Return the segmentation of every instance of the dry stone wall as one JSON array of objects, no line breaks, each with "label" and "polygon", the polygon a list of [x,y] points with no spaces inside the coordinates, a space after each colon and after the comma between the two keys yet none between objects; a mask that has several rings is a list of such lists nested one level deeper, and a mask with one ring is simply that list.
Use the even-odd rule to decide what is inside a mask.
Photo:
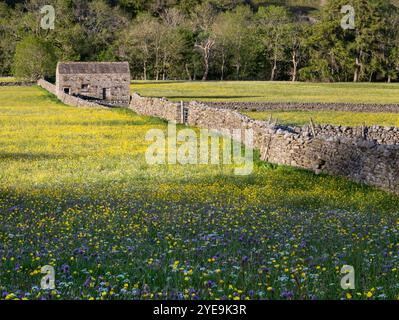
[{"label": "dry stone wall", "polygon": [[[290,111],[295,110],[306,111],[324,110],[361,112],[384,112],[399,113],[399,105],[375,104],[354,104],[300,103],[284,103],[246,102],[239,103],[229,102],[216,102],[214,103],[207,103],[208,106],[219,109],[224,109],[234,111],[264,111],[273,110]],[[303,127],[295,127],[292,129],[298,132],[304,131],[304,134],[310,134],[314,133],[319,136],[324,136],[329,137],[334,136],[358,139],[360,137],[370,141],[374,141],[380,144],[399,145],[399,128],[395,127],[369,126],[357,127],[322,125],[315,125],[313,129],[308,125]]]},{"label": "dry stone wall", "polygon": [[103,107],[101,108],[105,107],[101,105],[94,102],[89,101],[73,96],[60,92],[59,91],[57,95],[56,85],[52,84],[51,83],[41,79],[42,80],[39,80],[37,84],[44,89],[57,96],[60,101],[67,105],[77,107]]},{"label": "dry stone wall", "polygon": [[[399,145],[399,128],[395,127],[369,126],[359,127],[338,126],[326,125],[315,125],[314,129],[316,136],[337,137],[342,137],[351,138],[355,139],[362,138],[366,140],[375,142],[379,144],[394,145]],[[309,124],[301,128],[295,128],[294,130],[298,131],[302,131],[309,134],[312,134],[313,130]]]},{"label": "dry stone wall", "polygon": [[[378,187],[399,194],[399,155],[398,128],[384,128],[380,127],[360,128],[332,127],[334,126],[294,128],[251,119],[235,111],[212,107],[196,102],[192,102],[185,106],[188,112],[185,123],[191,126],[212,129],[219,131],[241,129],[252,129],[254,134],[254,148],[260,150],[262,160],[277,164],[287,165],[333,175],[343,176],[354,181]],[[136,94],[131,99],[131,109],[139,113],[162,118],[179,123],[183,123],[182,110],[180,105],[169,102],[164,99],[143,98]]]},{"label": "dry stone wall", "polygon": [[182,122],[181,121],[181,111],[180,104],[170,102],[165,99],[149,98],[141,97],[135,92],[131,98],[130,108],[136,112],[143,115],[151,116],[155,116],[170,121],[178,123]]},{"label": "dry stone wall", "polygon": [[35,82],[23,81],[19,81],[1,82],[0,80],[0,87],[18,86],[31,86],[36,84]]},{"label": "dry stone wall", "polygon": [[52,84],[49,82],[42,79],[40,79],[37,84],[44,89],[53,94],[56,95],[56,86],[53,84]]},{"label": "dry stone wall", "polygon": [[211,107],[240,111],[268,111],[272,110],[289,111],[295,110],[302,111],[323,111],[327,110],[336,111],[361,112],[366,112],[371,113],[380,112],[399,113],[399,104],[366,104],[344,103],[310,103],[288,102],[210,102],[206,104]]}]

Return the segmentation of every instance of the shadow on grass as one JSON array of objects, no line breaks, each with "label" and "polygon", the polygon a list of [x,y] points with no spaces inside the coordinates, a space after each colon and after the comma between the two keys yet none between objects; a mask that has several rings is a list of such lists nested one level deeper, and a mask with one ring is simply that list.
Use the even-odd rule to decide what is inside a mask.
[{"label": "shadow on grass", "polygon": [[174,84],[193,83],[193,81],[179,80],[168,80],[150,81],[146,81],[132,80],[131,83],[132,86],[137,85],[159,85]]},{"label": "shadow on grass", "polygon": [[[325,175],[317,175],[305,170],[279,166],[261,168],[257,167],[254,174],[247,176],[237,176],[221,173],[208,176],[185,176],[165,178],[158,178],[142,176],[132,177],[125,175],[111,181],[90,182],[79,186],[75,182],[43,186],[40,193],[29,189],[16,193],[2,187],[0,189],[0,198],[6,198],[10,199],[10,207],[19,203],[25,207],[32,203],[39,203],[44,199],[53,204],[63,203],[67,206],[86,204],[99,204],[106,202],[116,207],[130,203],[133,207],[135,203],[160,203],[160,211],[168,211],[171,203],[198,207],[211,205],[216,208],[231,207],[258,207],[268,211],[283,211],[287,209],[291,211],[306,212],[335,211],[362,212],[366,214],[374,214],[395,213],[398,209],[399,197],[389,193],[367,186],[351,182],[343,178],[338,178]],[[16,159],[14,154],[11,159],[33,160],[30,156],[21,154]],[[50,155],[36,155],[36,159],[58,159]],[[11,199],[19,199],[15,203]]]},{"label": "shadow on grass", "polygon": [[[200,100],[201,99],[212,99],[227,100],[240,99],[257,98],[261,98],[264,96],[219,96],[215,95],[207,96],[198,95],[196,96],[166,96],[166,98],[171,99],[177,100],[180,99]],[[236,101],[231,101],[234,102]]]},{"label": "shadow on grass", "polygon": [[[365,185],[349,181],[343,177],[334,177],[324,174],[317,175],[307,170],[283,166],[277,166],[267,163],[259,164],[255,163],[254,173],[247,176],[236,176],[230,173],[221,172],[217,174],[213,173],[208,176],[174,176],[168,181],[159,181],[160,185],[167,186],[169,196],[172,200],[176,194],[181,202],[195,203],[197,194],[207,194],[209,187],[209,195],[205,196],[210,199],[217,198],[220,205],[224,203],[234,203],[239,206],[244,203],[249,206],[255,203],[271,210],[284,208],[295,211],[345,210],[351,212],[357,211],[366,213],[397,212],[399,197],[393,194]],[[213,193],[216,187],[217,192]],[[186,190],[196,190],[191,192]]]},{"label": "shadow on grass", "polygon": [[[160,125],[164,124],[163,122],[159,121],[155,118],[150,119],[142,120],[115,120],[93,121],[86,121],[88,122],[82,121],[57,121],[53,122],[57,125],[66,126],[74,126],[95,127],[110,127],[119,126],[124,127],[129,126],[133,127],[137,126]],[[48,124],[48,121],[42,121],[43,124]],[[39,121],[35,123],[40,123]]]},{"label": "shadow on grass", "polygon": [[43,93],[43,98],[49,102],[62,106],[69,107],[63,103],[58,99],[56,95],[53,94],[48,91],[37,85],[33,86]]},{"label": "shadow on grass", "polygon": [[29,161],[48,160],[56,160],[65,159],[78,158],[77,156],[73,157],[69,156],[71,155],[61,154],[38,153],[6,153],[0,152],[0,161],[3,160],[25,161]]}]

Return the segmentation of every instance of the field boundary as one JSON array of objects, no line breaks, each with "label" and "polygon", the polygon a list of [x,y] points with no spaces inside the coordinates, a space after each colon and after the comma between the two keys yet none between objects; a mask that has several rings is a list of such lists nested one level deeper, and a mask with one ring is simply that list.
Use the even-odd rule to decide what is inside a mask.
[{"label": "field boundary", "polygon": [[[211,107],[203,103],[193,101],[185,104],[174,103],[164,99],[142,97],[135,92],[131,97],[129,108],[139,114],[161,118],[173,122],[190,126],[215,130],[220,132],[253,129],[253,147],[261,152],[261,160],[276,164],[290,166],[310,170],[318,174],[323,173],[345,177],[353,181],[380,188],[394,193],[399,194],[399,128],[378,126],[357,128],[353,127],[316,126],[292,127],[264,121],[254,120],[236,111],[223,108]],[[55,86],[47,81],[39,80],[38,85],[56,95],[65,104],[78,107],[82,106],[105,107],[98,104],[65,94],[57,94]],[[240,141],[245,144],[246,140],[239,136]]]},{"label": "field boundary", "polygon": [[18,86],[23,86],[27,87],[28,86],[32,86],[36,84],[36,82],[22,81],[10,81],[8,82],[0,81],[0,87]]},{"label": "field boundary", "polygon": [[[399,128],[365,127],[360,128],[340,127],[327,126],[309,127],[290,127],[252,119],[236,111],[223,108],[216,108],[194,101],[187,104],[172,103],[165,99],[149,98],[144,98],[135,92],[131,99],[130,109],[140,114],[162,118],[166,120],[201,128],[206,128],[222,132],[226,130],[240,130],[252,129],[254,134],[254,148],[260,151],[262,160],[276,164],[292,166],[313,171],[318,174],[323,173],[345,177],[353,181],[369,185],[399,194]],[[245,138],[240,141],[245,144]]]},{"label": "field boundary", "polygon": [[393,113],[399,113],[399,104],[379,104],[357,103],[315,103],[285,102],[207,102],[206,104],[210,107],[233,110],[250,112],[273,111],[332,111],[376,113],[382,112]]},{"label": "field boundary", "polygon": [[62,92],[57,92],[56,86],[53,84],[49,82],[42,79],[40,79],[37,83],[40,87],[57,96],[58,99],[65,104],[69,106],[80,107],[88,107],[105,108],[104,106],[91,101],[89,101],[73,96],[66,94]]}]

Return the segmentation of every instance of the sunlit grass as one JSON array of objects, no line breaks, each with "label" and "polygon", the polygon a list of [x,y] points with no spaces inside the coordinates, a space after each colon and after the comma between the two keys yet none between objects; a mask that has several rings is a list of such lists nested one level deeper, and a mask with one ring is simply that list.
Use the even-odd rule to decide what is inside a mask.
[{"label": "sunlit grass", "polygon": [[[0,88],[0,298],[55,299],[275,299],[348,298],[340,286],[340,268],[345,264],[353,265],[358,273],[356,288],[352,293],[353,299],[366,299],[372,293],[371,299],[397,298],[398,269],[398,245],[399,197],[341,179],[261,162],[256,156],[254,173],[245,177],[234,176],[232,165],[197,166],[165,165],[149,166],[144,159],[149,143],[144,139],[148,130],[157,128],[167,132],[167,124],[161,120],[140,116],[128,110],[120,109],[74,108],[62,105],[54,97],[37,87],[23,88]],[[52,264],[56,270],[56,290],[47,292],[40,289],[40,266]]]},{"label": "sunlit grass", "polygon": [[14,82],[17,80],[13,77],[0,77],[0,83],[3,82]]},{"label": "sunlit grass", "polygon": [[300,126],[310,123],[311,118],[315,123],[320,124],[343,125],[346,126],[361,126],[365,124],[369,126],[375,125],[388,126],[394,126],[399,127],[399,113],[370,113],[350,112],[328,111],[273,111],[257,112],[245,112],[243,113],[254,119],[261,120],[268,120],[271,115],[273,119],[277,119],[279,123]]},{"label": "sunlit grass", "polygon": [[307,83],[246,81],[234,82],[196,82],[172,81],[161,82],[149,81],[145,82],[141,81],[136,81],[132,83],[132,90],[146,96],[164,97],[176,101],[184,100],[182,101],[197,100],[202,101],[259,102],[316,102],[339,103],[364,103],[387,104],[399,104],[399,83],[387,84],[379,83]]}]

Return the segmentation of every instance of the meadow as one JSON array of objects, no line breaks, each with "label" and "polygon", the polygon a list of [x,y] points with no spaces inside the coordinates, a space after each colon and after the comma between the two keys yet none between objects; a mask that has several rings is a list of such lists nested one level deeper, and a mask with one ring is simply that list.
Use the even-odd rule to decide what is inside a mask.
[{"label": "meadow", "polygon": [[[399,297],[399,244],[398,239],[399,217],[399,197],[368,187],[349,182],[344,179],[314,174],[306,171],[264,163],[256,156],[254,173],[244,177],[234,176],[232,165],[162,165],[150,166],[146,163],[144,155],[149,143],[144,140],[146,132],[155,127],[167,131],[167,123],[157,119],[140,116],[128,110],[67,107],[39,87],[7,87],[0,90],[0,299],[225,299],[395,299]],[[53,265],[56,271],[56,289],[50,291],[40,290],[41,268],[45,265]],[[342,265],[354,265],[356,272],[356,290],[344,291],[340,286]]]},{"label": "meadow", "polygon": [[204,101],[259,102],[290,102],[343,103],[363,103],[386,104],[397,104],[399,95],[399,83],[385,84],[387,83],[324,83],[282,82],[252,81],[226,81],[224,82],[212,81],[203,82],[199,81],[133,81],[131,86],[132,90],[137,92],[144,96],[164,97],[174,101],[189,101],[193,100]]},{"label": "meadow", "polygon": [[[144,96],[164,97],[174,101],[188,101],[195,100],[205,102],[209,101],[218,102],[301,102],[324,103],[344,103],[399,104],[399,84],[367,83],[324,83],[260,82],[188,82],[180,81],[176,82],[164,81],[155,82],[147,81],[134,81],[131,89]],[[352,126],[372,125],[393,126],[399,126],[399,113],[364,113],[341,111],[287,111],[274,110],[262,112],[245,112],[249,117],[259,120],[268,120],[270,115],[280,123],[284,124],[301,126],[309,123],[311,118],[316,124],[326,124]]]},{"label": "meadow", "polygon": [[399,127],[399,113],[363,113],[355,112],[333,111],[285,111],[271,110],[273,111],[261,112],[245,112],[243,113],[254,119],[261,120],[268,120],[271,116],[279,123],[289,125],[299,126],[308,125],[311,119],[317,124],[328,124],[340,126],[340,125],[351,126],[361,126],[365,124],[368,126],[378,125],[383,126],[392,126]]}]

